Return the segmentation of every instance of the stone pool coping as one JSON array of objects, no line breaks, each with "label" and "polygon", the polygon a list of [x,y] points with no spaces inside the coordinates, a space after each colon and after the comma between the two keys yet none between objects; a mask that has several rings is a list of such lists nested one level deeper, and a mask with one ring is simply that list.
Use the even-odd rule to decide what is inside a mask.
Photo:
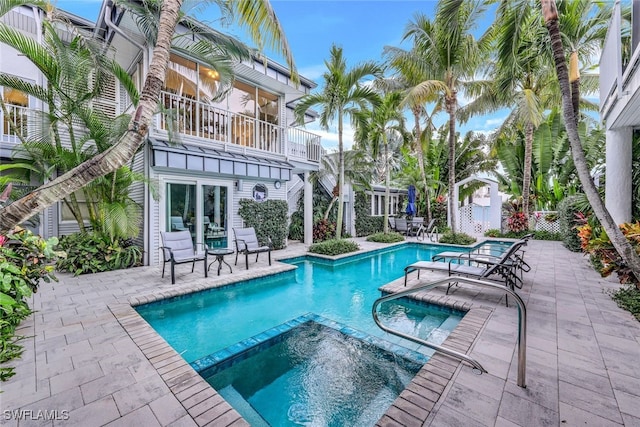
[{"label": "stone pool coping", "polygon": [[[215,283],[187,285],[129,298],[129,303],[109,305],[109,309],[130,337],[151,363],[170,390],[198,425],[235,426],[245,426],[249,425],[233,407],[212,387],[136,312],[135,306],[204,291],[294,270],[295,266],[276,262],[268,271],[257,271],[249,277],[237,278],[231,276]],[[413,426],[424,423],[455,373],[461,366],[461,362],[449,356],[435,353],[412,380],[378,422],[376,426]],[[452,296],[442,297],[427,295],[416,295],[413,299],[467,312],[458,325],[441,345],[463,353],[467,353],[493,310],[486,307],[474,308],[472,303],[458,300]],[[341,260],[349,256],[365,254],[382,248],[376,247],[345,256],[320,258]],[[379,288],[382,292],[398,292],[396,281]]]}]

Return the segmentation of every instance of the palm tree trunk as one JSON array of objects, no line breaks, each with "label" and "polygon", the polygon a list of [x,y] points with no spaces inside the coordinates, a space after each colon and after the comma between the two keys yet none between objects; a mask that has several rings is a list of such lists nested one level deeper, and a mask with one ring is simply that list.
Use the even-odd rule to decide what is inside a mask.
[{"label": "palm tree trunk", "polygon": [[455,89],[451,94],[447,96],[446,102],[449,115],[449,149],[448,160],[449,164],[448,191],[451,232],[455,234],[457,230],[457,219],[455,214],[458,200],[454,200],[455,177],[456,177],[455,165],[456,145],[456,122],[455,124],[456,104],[457,101]]},{"label": "palm tree trunk", "polygon": [[526,219],[529,220],[529,210],[531,187],[532,150],[533,150],[534,125],[531,121],[526,124],[525,135],[525,145],[524,162],[522,195],[523,201],[523,207],[522,209]]},{"label": "palm tree trunk", "polygon": [[336,239],[340,239],[342,230],[344,210],[344,161],[343,138],[343,119],[342,115],[343,113],[342,109],[339,109],[338,114],[338,132],[339,154],[338,201],[338,208],[336,226]]},{"label": "palm tree trunk", "polygon": [[427,185],[426,172],[424,161],[424,155],[421,138],[420,115],[418,108],[413,108],[414,120],[415,137],[414,142],[416,152],[418,159],[418,163],[422,182],[425,193],[427,214],[427,223],[431,220],[432,216],[430,200],[430,192]]},{"label": "palm tree trunk", "polygon": [[390,187],[390,169],[388,151],[388,140],[384,147],[385,169],[385,200],[383,226],[383,230],[386,235],[389,231],[388,225],[389,219],[389,209]]},{"label": "palm tree trunk", "polygon": [[139,104],[126,132],[122,138],[112,147],[50,182],[41,186],[33,192],[0,210],[0,234],[4,234],[37,213],[50,206],[99,177],[114,171],[127,163],[135,154],[146,136],[163,84],[169,57],[171,42],[178,19],[182,0],[164,0],[162,4],[158,32],[157,43],[153,51],[153,56],[141,95]]},{"label": "palm tree trunk", "polygon": [[594,212],[610,239],[614,247],[625,263],[632,271],[636,279],[640,281],[640,258],[614,221],[604,204],[591,177],[577,128],[576,114],[573,109],[567,65],[558,24],[557,10],[554,0],[542,0],[543,17],[550,36],[555,63],[562,96],[563,113],[575,167],[587,198]]}]

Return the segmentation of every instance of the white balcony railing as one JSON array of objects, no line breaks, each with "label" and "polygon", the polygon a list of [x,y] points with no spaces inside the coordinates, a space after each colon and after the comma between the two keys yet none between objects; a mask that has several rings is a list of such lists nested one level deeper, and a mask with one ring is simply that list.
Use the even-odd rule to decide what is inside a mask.
[{"label": "white balcony railing", "polygon": [[0,134],[2,140],[5,141],[15,140],[15,142],[19,142],[20,137],[27,138],[29,133],[30,127],[32,128],[34,124],[34,110],[25,107],[9,104],[5,104],[7,114],[0,108],[0,121],[1,125]]},{"label": "white balcony railing", "polygon": [[296,159],[319,163],[321,149],[320,142],[320,136],[295,128],[289,128],[223,109],[201,102],[166,92],[161,93],[161,103],[165,109],[159,118],[158,129],[223,143],[229,143],[244,147],[282,155]]}]

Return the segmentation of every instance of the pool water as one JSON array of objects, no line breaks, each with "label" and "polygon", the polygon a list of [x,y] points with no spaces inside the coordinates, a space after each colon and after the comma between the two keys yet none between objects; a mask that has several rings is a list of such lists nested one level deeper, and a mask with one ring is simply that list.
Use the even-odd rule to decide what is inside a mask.
[{"label": "pool water", "polygon": [[372,426],[384,413],[387,408],[413,378],[422,365],[379,348],[371,344],[344,334],[337,330],[309,321],[298,326],[289,332],[286,337],[263,350],[205,379],[254,427],[311,425],[324,426]]},{"label": "pool water", "polygon": [[[375,325],[371,313],[372,304],[380,295],[379,287],[403,276],[403,267],[418,260],[430,260],[433,255],[444,250],[453,250],[451,246],[407,244],[334,262],[307,257],[295,259],[288,262],[298,266],[297,270],[220,288],[196,293],[137,307],[138,313],[188,362],[192,362],[268,329],[309,312],[346,324],[365,333],[405,342],[407,347],[415,349],[418,345],[386,334]],[[383,306],[382,321],[398,329],[441,343],[461,318],[461,313],[442,308],[395,301]]]}]

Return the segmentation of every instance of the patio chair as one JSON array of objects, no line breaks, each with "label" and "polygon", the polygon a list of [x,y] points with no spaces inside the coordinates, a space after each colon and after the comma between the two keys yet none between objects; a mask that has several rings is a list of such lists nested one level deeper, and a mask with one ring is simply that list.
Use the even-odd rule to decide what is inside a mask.
[{"label": "patio chair", "polygon": [[395,222],[396,231],[401,234],[407,235],[408,231],[408,226],[406,218],[397,218],[396,217]]},{"label": "patio chair", "polygon": [[195,245],[203,245],[203,254],[198,254],[193,243],[190,231],[176,231],[174,232],[160,232],[162,243],[161,249],[163,256],[163,263],[162,278],[164,278],[166,263],[171,263],[171,282],[175,285],[175,265],[187,263],[192,263],[192,274],[194,270],[196,261],[204,261],[204,276],[208,278],[207,269],[207,250],[206,246],[200,243]]},{"label": "patio chair", "polygon": [[236,248],[236,257],[235,264],[237,266],[238,254],[243,253],[245,256],[246,269],[249,269],[248,258],[249,254],[256,254],[256,263],[258,260],[259,253],[266,252],[268,253],[269,266],[271,263],[271,251],[272,243],[270,237],[268,240],[267,245],[261,245],[257,238],[254,227],[249,227],[247,228],[233,228]]},{"label": "patio chair", "polygon": [[389,216],[388,219],[389,230],[392,231],[396,231],[396,218]]},{"label": "patio chair", "polygon": [[183,220],[181,216],[171,216],[171,230],[174,231],[184,231],[189,230],[189,228],[185,226]]}]

